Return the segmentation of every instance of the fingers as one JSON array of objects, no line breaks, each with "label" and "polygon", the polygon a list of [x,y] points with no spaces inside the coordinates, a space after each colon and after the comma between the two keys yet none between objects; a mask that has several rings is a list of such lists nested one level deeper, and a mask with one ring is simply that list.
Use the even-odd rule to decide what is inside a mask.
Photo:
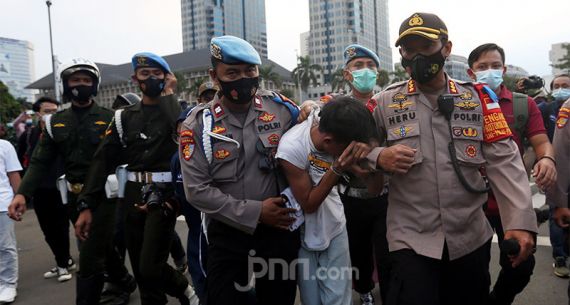
[{"label": "fingers", "polygon": [[533,242],[529,241],[524,241],[520,240],[519,243],[521,249],[519,255],[515,256],[512,260],[512,267],[515,268],[521,264],[523,262],[528,259],[528,258],[533,252],[534,245]]},{"label": "fingers", "polygon": [[75,231],[76,237],[83,241],[87,240],[89,236],[90,224],[90,222],[82,219],[79,219],[76,224],[75,227]]},{"label": "fingers", "polygon": [[345,149],[341,155],[337,160],[341,167],[346,165],[352,163],[354,157],[352,153],[352,150],[355,145],[358,142],[352,141]]}]

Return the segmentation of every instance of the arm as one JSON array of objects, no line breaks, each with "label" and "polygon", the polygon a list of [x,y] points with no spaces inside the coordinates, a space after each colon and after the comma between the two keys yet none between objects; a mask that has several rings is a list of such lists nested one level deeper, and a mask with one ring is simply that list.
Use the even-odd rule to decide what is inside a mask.
[{"label": "arm", "polygon": [[527,101],[529,113],[527,124],[525,130],[525,135],[529,140],[536,154],[537,162],[533,169],[533,175],[537,184],[541,189],[545,190],[551,187],[554,183],[556,179],[556,173],[553,149],[547,136],[541,112],[535,101],[529,97]]},{"label": "arm", "polygon": [[53,139],[49,135],[45,129],[44,129],[39,142],[32,155],[30,163],[18,189],[16,197],[22,199],[26,200],[32,197],[36,190],[38,185],[40,185],[46,173],[48,173],[52,163],[57,157],[58,152],[57,145]]},{"label": "arm", "polygon": [[330,168],[321,179],[318,185],[314,186],[308,173],[305,169],[299,168],[284,159],[280,159],[280,164],[290,185],[293,194],[301,206],[305,213],[313,213],[317,211],[319,207],[326,198],[332,189],[339,181],[339,177]]},{"label": "arm", "polygon": [[[557,180],[553,187],[547,192],[547,202],[553,205],[560,210],[560,208],[568,209],[569,200],[570,180],[570,124],[566,123],[562,128],[556,127],[553,144],[553,148],[557,159],[556,169],[558,172]],[[561,222],[557,222],[565,227],[569,226]]]},{"label": "arm", "polygon": [[20,173],[17,171],[13,171],[15,172],[10,172],[7,174],[11,186],[14,192],[16,192],[20,185],[21,180]]}]

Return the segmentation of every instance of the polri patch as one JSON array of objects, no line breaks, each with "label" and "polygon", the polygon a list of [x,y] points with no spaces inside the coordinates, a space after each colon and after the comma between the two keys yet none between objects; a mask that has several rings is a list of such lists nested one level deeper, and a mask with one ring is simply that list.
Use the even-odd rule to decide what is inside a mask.
[{"label": "polri patch", "polygon": [[570,117],[570,108],[562,107],[559,112],[556,122],[557,128],[562,129],[560,128],[564,128],[567,125],[569,117]]},{"label": "polri patch", "polygon": [[221,150],[218,150],[214,153],[214,157],[219,160],[221,160],[225,159],[230,156],[230,152],[224,149],[219,149]]},{"label": "polri patch", "polygon": [[195,149],[195,142],[192,130],[185,130],[181,132],[180,137],[180,153],[184,160],[189,161],[191,158]]}]

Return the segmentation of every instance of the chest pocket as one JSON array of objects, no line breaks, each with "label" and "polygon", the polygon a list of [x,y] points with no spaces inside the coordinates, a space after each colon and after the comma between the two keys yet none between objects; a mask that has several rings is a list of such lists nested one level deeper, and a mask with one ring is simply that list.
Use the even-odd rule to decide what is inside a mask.
[{"label": "chest pocket", "polygon": [[237,174],[238,160],[239,154],[239,150],[234,143],[222,142],[213,144],[212,157],[212,163],[210,166],[210,173],[212,177],[215,182],[234,182],[238,180]]},{"label": "chest pocket", "polygon": [[93,123],[93,125],[89,128],[90,138],[90,142],[93,144],[97,144],[104,138],[106,129],[108,124],[108,122],[102,121],[97,121]]},{"label": "chest pocket", "polygon": [[415,123],[403,124],[399,126],[394,126],[390,127],[387,131],[387,139],[389,145],[402,144],[417,150],[416,151],[413,164],[420,164],[423,160],[423,155],[421,150],[420,133],[420,127],[418,122],[413,122]]},{"label": "chest pocket", "polygon": [[452,123],[452,134],[454,141],[457,159],[462,164],[468,166],[478,166],[484,164],[486,161],[482,153],[483,130],[481,125],[470,124],[463,121],[456,121]]}]

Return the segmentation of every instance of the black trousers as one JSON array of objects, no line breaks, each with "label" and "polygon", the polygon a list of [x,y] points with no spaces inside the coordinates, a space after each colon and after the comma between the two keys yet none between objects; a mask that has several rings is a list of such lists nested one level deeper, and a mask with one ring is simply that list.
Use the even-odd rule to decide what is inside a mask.
[{"label": "black trousers", "polygon": [[126,244],[132,267],[140,292],[142,305],[159,305],[167,303],[165,293],[175,297],[182,297],[188,285],[188,281],[185,276],[171,267],[167,262],[172,242],[172,238],[176,221],[176,215],[172,212],[156,206],[149,208],[147,213],[140,211],[133,205],[141,203],[141,183],[127,182],[124,203],[126,207],[126,218],[125,222]]},{"label": "black trousers", "polygon": [[391,252],[392,261],[392,268],[390,288],[387,301],[387,305],[486,305],[490,283],[489,265],[491,240],[471,253],[452,261],[449,258],[447,247],[444,247],[444,252],[441,260],[430,258],[416,254],[413,250],[405,249]]},{"label": "black trousers", "polygon": [[[295,303],[296,289],[296,265],[292,264],[297,257],[300,243],[298,230],[294,232],[279,230],[259,224],[253,236],[212,219],[208,227],[208,242],[209,240],[207,267],[207,296],[206,305],[291,305]],[[267,268],[266,272],[255,279],[255,292],[250,288],[252,272],[261,272],[263,267],[265,261]]]},{"label": "black trousers", "polygon": [[375,261],[378,271],[381,297],[384,304],[389,287],[390,271],[388,243],[386,236],[386,215],[388,202],[387,194],[379,197],[367,199],[362,199],[346,196],[341,196],[345,212],[351,262],[353,268],[354,288],[358,293],[366,293],[370,291],[374,288],[374,283],[372,277]]},{"label": "black trousers", "polygon": [[71,258],[70,252],[69,229],[70,220],[68,216],[68,208],[62,203],[60,194],[58,190],[54,188],[40,188],[34,193],[33,200],[33,205],[41,229],[44,235],[45,240],[55,257],[57,266],[63,268],[67,267],[69,258]]},{"label": "black trousers", "polygon": [[[518,293],[522,292],[529,282],[534,270],[535,263],[535,259],[534,255],[530,255],[528,259],[515,268],[513,268],[506,254],[501,251],[500,260],[501,270],[492,291],[493,296],[495,300],[495,304],[507,305],[511,304]],[[500,217],[501,216],[487,216],[488,220],[498,236],[499,245],[502,240],[504,240],[504,234]]]}]

